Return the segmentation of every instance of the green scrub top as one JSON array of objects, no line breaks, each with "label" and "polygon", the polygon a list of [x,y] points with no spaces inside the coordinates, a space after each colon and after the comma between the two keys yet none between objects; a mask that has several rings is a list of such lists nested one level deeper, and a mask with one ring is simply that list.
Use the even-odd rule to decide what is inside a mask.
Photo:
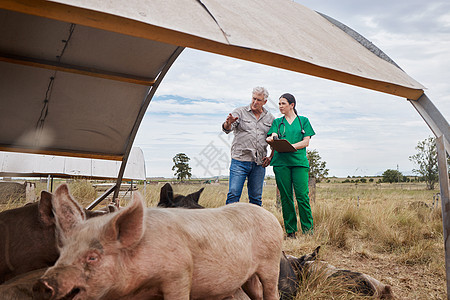
[{"label": "green scrub top", "polygon": [[[273,133],[277,133],[280,139],[282,138],[288,140],[292,144],[299,142],[305,137],[309,136],[312,137],[315,133],[307,117],[299,116],[300,118],[295,118],[291,125],[285,118],[283,124],[282,123],[283,117],[274,120],[271,127],[268,132],[268,137]],[[274,154],[270,164],[272,166],[296,166],[309,167],[309,163],[306,154],[306,148],[302,148],[297,150],[296,152],[292,152],[280,153],[276,150]],[[301,126],[299,122],[299,119],[302,123],[305,134],[301,134]],[[280,131],[278,134],[278,127]]]}]

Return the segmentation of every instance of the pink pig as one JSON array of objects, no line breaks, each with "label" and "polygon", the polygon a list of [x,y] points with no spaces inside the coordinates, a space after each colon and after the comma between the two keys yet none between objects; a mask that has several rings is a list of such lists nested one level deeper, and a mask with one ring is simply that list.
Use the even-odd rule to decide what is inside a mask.
[{"label": "pink pig", "polygon": [[[224,299],[240,293],[240,288],[249,280],[259,279],[262,285],[263,298],[270,300],[278,299],[277,287],[283,234],[282,229],[278,221],[271,213],[260,207],[252,204],[239,203],[217,208],[197,210],[153,208],[145,209],[143,201],[138,193],[127,207],[115,213],[87,220],[72,207],[73,203],[66,185],[61,185],[55,192],[56,202],[61,204],[54,210],[57,221],[57,232],[63,243],[60,256],[54,267],[50,268],[33,288],[35,299],[176,299]],[[253,285],[246,283],[248,289]],[[260,291],[253,292],[260,295]]]}]

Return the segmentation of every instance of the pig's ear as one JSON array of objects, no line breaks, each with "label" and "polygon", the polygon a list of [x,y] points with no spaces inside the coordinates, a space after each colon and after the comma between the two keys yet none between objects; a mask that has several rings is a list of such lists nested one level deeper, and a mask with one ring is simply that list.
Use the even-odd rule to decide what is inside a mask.
[{"label": "pig's ear", "polygon": [[53,211],[56,221],[57,229],[63,236],[67,238],[71,234],[74,227],[79,223],[86,219],[85,213],[83,209],[71,196],[69,192],[68,188],[66,184],[61,184],[56,190],[52,199]]},{"label": "pig's ear", "polygon": [[142,238],[145,230],[144,209],[144,203],[141,194],[137,192],[133,194],[133,199],[127,207],[119,211],[106,225],[104,233],[104,238],[108,241],[117,241],[121,244],[123,248],[131,248],[139,242]]},{"label": "pig's ear", "polygon": [[318,246],[312,253],[304,255],[301,257],[296,259],[294,262],[297,268],[299,269],[308,262],[311,262],[316,260],[319,252],[320,246]]},{"label": "pig's ear", "polygon": [[311,255],[311,259],[309,260],[313,261],[311,260],[316,260],[317,257],[319,253],[320,247],[319,245],[310,255]]},{"label": "pig's ear", "polygon": [[191,194],[193,199],[197,204],[199,201],[200,196],[204,189],[205,188],[202,188],[196,192]]},{"label": "pig's ear", "polygon": [[161,188],[160,197],[160,201],[158,204],[158,206],[169,207],[171,207],[174,198],[173,194],[173,190],[170,184],[168,183],[167,183]]},{"label": "pig's ear", "polygon": [[46,226],[50,226],[54,224],[55,222],[54,216],[52,210],[52,194],[48,192],[42,190],[40,200],[38,204],[39,218],[44,225]]}]

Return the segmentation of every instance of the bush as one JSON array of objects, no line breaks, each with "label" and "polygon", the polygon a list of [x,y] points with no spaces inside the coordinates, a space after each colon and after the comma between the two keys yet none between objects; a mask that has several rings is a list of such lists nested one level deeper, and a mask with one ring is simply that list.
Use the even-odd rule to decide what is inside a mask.
[{"label": "bush", "polygon": [[388,169],[382,174],[383,178],[383,182],[387,182],[391,183],[396,182],[403,182],[406,180],[402,173],[401,172],[397,170]]}]

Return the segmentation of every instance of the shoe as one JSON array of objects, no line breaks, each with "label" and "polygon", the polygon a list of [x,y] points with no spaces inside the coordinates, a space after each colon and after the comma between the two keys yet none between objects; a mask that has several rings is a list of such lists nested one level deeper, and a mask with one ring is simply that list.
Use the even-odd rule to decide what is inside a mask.
[{"label": "shoe", "polygon": [[287,233],[287,238],[290,239],[296,239],[296,237],[295,232],[291,232],[293,233]]}]

